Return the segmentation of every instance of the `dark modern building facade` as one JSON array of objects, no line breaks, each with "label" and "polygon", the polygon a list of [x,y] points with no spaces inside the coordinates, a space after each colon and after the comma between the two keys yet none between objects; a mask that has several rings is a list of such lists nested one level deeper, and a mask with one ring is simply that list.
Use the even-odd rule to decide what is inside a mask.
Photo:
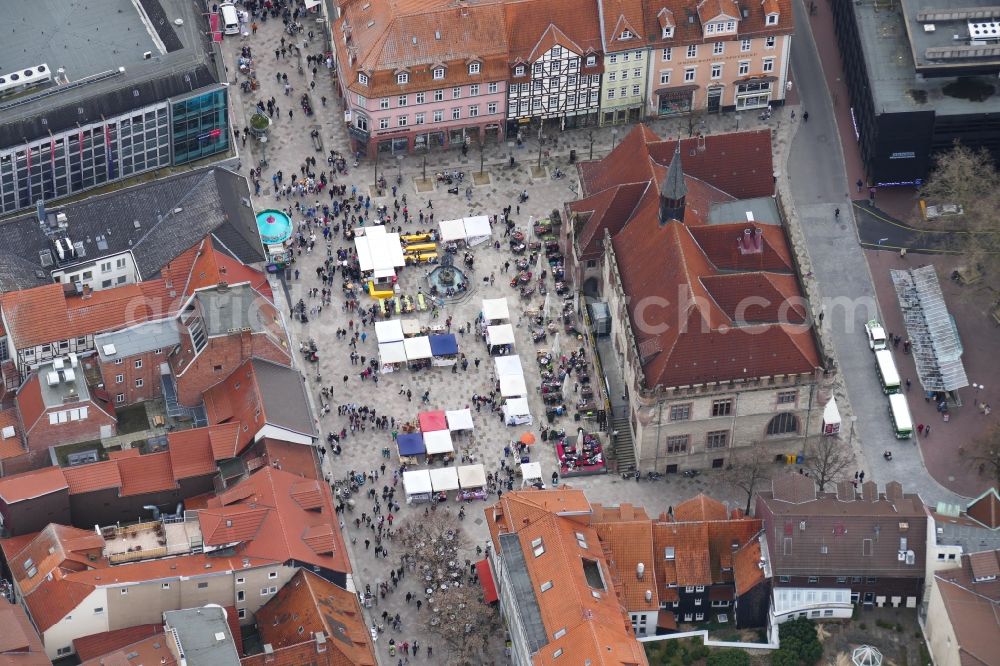
[{"label": "dark modern building facade", "polygon": [[959,10],[946,0],[902,0],[897,3],[830,2],[850,96],[853,127],[870,183],[877,186],[920,185],[928,176],[936,153],[946,151],[957,141],[974,148],[985,148],[1000,158],[1000,10],[987,0],[968,0]]},{"label": "dark modern building facade", "polygon": [[[26,209],[39,202],[71,196],[146,172],[229,152],[231,148],[226,81],[219,46],[212,42],[206,17],[181,0],[148,0],[134,4],[134,13],[91,8],[108,14],[106,24],[112,32],[132,34],[129,44],[104,43],[101,39],[89,41],[86,48],[65,49],[72,39],[61,35],[63,28],[52,22],[52,40],[39,44],[19,41],[0,47],[0,60],[22,67],[33,67],[38,61],[57,74],[39,86],[4,97],[0,90],[0,216]],[[15,3],[18,12],[31,10],[30,4]]]}]

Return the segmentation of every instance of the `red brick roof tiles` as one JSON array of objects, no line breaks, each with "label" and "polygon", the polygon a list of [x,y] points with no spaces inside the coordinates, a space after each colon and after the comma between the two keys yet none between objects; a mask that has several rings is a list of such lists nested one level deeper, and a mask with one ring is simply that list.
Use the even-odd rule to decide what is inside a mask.
[{"label": "red brick roof tiles", "polygon": [[109,460],[95,463],[63,468],[63,473],[68,484],[70,494],[78,494],[111,488],[121,488],[122,484],[118,461]]},{"label": "red brick roof tiles", "polygon": [[[622,600],[626,608],[631,612],[656,609],[660,606],[655,584],[653,539],[651,522],[647,520],[643,522],[611,522],[594,525],[603,546],[610,548],[611,554],[609,562],[615,570],[622,583]],[[641,562],[644,568],[643,577],[639,579],[637,567]],[[652,594],[648,601],[645,594],[648,589]]]},{"label": "red brick roof tiles", "polygon": [[324,504],[322,489],[321,485],[315,478],[294,483],[289,490],[290,495],[301,508],[305,510],[317,510],[322,508]]},{"label": "red brick roof tiles", "polygon": [[[599,17],[596,3],[591,0],[518,0],[503,3],[509,48],[508,57],[510,62],[533,61],[554,45],[560,45],[580,54],[591,52],[597,53],[602,50]],[[581,64],[581,73],[588,73],[587,68]]]},{"label": "red brick roof tiles", "polygon": [[40,379],[37,373],[32,373],[19,389],[16,395],[15,400],[21,421],[28,432],[32,429],[45,413],[46,409],[41,391]]},{"label": "red brick roof tiles", "polygon": [[29,500],[66,489],[69,487],[62,470],[58,467],[50,467],[42,469],[8,476],[0,478],[0,499],[7,505]]},{"label": "red brick roof tiles", "polygon": [[[690,44],[703,44],[714,40],[716,36],[710,35],[706,40],[701,21],[689,22],[685,19],[688,9],[692,7],[692,0],[650,0],[644,15],[646,20],[646,33],[652,37],[649,43],[655,47],[664,46],[680,47]],[[769,0],[763,5],[756,0],[744,4],[743,8],[747,10],[748,16],[744,17],[737,7],[738,33],[739,38],[772,35],[792,34],[794,28],[791,0]],[[732,7],[726,8],[733,0],[707,0],[707,5],[697,13],[705,20],[710,20],[712,14],[728,13],[734,11]],[[660,12],[664,7],[672,11],[675,27],[672,37],[663,40]],[[771,13],[776,5],[778,9],[779,19],[776,25],[766,25],[766,13]]]},{"label": "red brick roof tiles", "polygon": [[122,481],[121,496],[141,495],[174,489],[178,486],[174,476],[169,450],[137,457],[124,458],[117,461]]},{"label": "red brick roof tiles", "polygon": [[31,623],[23,608],[18,604],[0,604],[0,626],[3,630],[0,634],[0,665],[7,666],[36,666],[40,664],[46,664],[51,666],[51,662],[45,658],[44,648],[40,638]]},{"label": "red brick roof tiles", "polygon": [[968,504],[966,511],[967,515],[979,523],[991,529],[995,529],[1000,528],[1000,496],[995,488],[991,488],[979,497]]},{"label": "red brick roof tiles", "polygon": [[217,461],[235,457],[239,446],[240,432],[240,423],[224,423],[217,425],[209,426],[209,438],[213,456]]},{"label": "red brick roof tiles", "polygon": [[676,522],[719,520],[724,520],[728,519],[728,513],[724,504],[702,493],[700,493],[694,497],[678,504],[674,510],[673,517]]},{"label": "red brick roof tiles", "polygon": [[220,546],[228,544],[249,541],[258,537],[261,528],[272,509],[265,507],[251,508],[243,506],[232,506],[215,509],[206,509],[198,512],[198,517],[205,544],[211,546]]},{"label": "red brick roof tiles", "polygon": [[163,623],[156,624],[143,624],[81,637],[73,639],[73,645],[76,650],[76,656],[83,662],[93,659],[125,647],[151,636],[163,633]]},{"label": "red brick roof tiles", "polygon": [[208,428],[196,428],[172,432],[167,434],[172,475],[175,480],[213,474],[217,471],[216,461],[213,452]]},{"label": "red brick roof tiles", "polygon": [[0,460],[5,460],[22,455],[26,452],[26,448],[21,431],[20,418],[19,420],[17,409],[10,408],[0,411],[0,432],[5,428],[10,427],[14,429],[14,434],[8,438],[0,437]]}]

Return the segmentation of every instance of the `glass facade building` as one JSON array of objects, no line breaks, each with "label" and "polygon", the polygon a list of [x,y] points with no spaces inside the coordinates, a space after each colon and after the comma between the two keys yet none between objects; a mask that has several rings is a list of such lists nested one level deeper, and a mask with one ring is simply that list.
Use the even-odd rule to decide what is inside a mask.
[{"label": "glass facade building", "polygon": [[188,162],[229,150],[230,135],[226,89],[219,88],[185,98],[169,100],[133,110],[99,122],[85,124],[0,151],[0,216],[32,207],[39,200],[49,200],[73,195],[150,170]]}]

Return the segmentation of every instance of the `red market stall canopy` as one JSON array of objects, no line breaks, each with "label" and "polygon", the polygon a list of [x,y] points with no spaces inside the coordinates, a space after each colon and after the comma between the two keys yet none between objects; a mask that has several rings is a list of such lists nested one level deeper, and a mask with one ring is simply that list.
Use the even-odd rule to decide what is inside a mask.
[{"label": "red market stall canopy", "polygon": [[488,559],[484,559],[476,562],[475,566],[480,583],[483,589],[485,603],[492,603],[498,601],[498,595],[495,582]]},{"label": "red market stall canopy", "polygon": [[444,430],[448,430],[446,412],[442,410],[437,411],[421,412],[418,416],[421,431],[425,433],[430,432]]}]

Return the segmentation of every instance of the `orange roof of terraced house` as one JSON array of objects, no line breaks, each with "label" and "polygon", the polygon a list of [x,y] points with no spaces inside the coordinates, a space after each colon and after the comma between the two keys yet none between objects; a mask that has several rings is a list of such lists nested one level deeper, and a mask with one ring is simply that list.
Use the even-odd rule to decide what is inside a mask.
[{"label": "orange roof of terraced house", "polygon": [[28,501],[55,492],[70,488],[62,471],[59,467],[49,467],[43,469],[7,476],[0,478],[0,500],[9,505],[23,501]]},{"label": "orange roof of terraced house", "polygon": [[217,471],[217,466],[211,443],[210,428],[195,428],[186,430],[169,432],[167,436],[172,476],[175,480],[213,474]]},{"label": "orange roof of terraced house", "polygon": [[0,432],[5,431],[10,434],[12,428],[12,434],[0,437],[0,460],[5,460],[23,455],[27,450],[21,432],[21,423],[19,418],[17,409],[10,408],[0,410]]},{"label": "orange roof of terraced house", "polygon": [[[519,62],[534,62],[554,46],[561,46],[579,54],[600,54],[603,50],[601,42],[600,19],[596,0],[515,0],[504,3],[505,22],[509,47],[508,58],[511,64]],[[600,67],[588,67],[581,63],[581,73],[600,73]]]},{"label": "orange roof of terraced house", "polygon": [[0,604],[0,626],[3,630],[0,634],[0,666],[51,666],[51,661],[46,657],[43,645],[39,636],[22,607],[18,604]]},{"label": "orange roof of terraced house", "polygon": [[485,510],[497,555],[512,567],[509,575],[527,578],[514,586],[524,592],[514,594],[513,601],[531,629],[533,642],[543,646],[532,655],[534,664],[574,663],[613,664],[648,664],[645,654],[635,637],[613,581],[612,567],[604,555],[598,533],[590,524],[591,513],[582,492],[566,488],[543,491],[516,491],[504,494],[500,501]]},{"label": "orange roof of terraced house", "polygon": [[117,459],[63,468],[63,473],[69,486],[69,494],[79,494],[112,488],[122,488],[122,480]]},{"label": "orange roof of terraced house", "polygon": [[175,489],[177,485],[171,463],[171,456],[169,450],[136,457],[132,456],[117,460],[122,482],[120,496],[126,496],[141,495]]}]

